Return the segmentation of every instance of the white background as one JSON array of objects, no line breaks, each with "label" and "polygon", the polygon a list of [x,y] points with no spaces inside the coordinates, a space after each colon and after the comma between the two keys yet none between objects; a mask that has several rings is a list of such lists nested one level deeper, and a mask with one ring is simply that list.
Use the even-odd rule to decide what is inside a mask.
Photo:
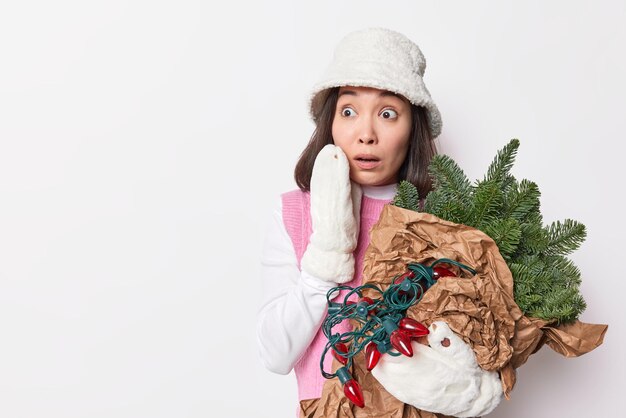
[{"label": "white background", "polygon": [[439,141],[440,151],[454,157],[472,180],[482,176],[497,150],[514,137],[522,140],[513,174],[538,182],[545,222],[573,218],[587,225],[588,239],[572,257],[583,272],[582,291],[589,305],[582,321],[611,324],[603,347],[578,359],[565,359],[545,347],[520,369],[513,394],[490,417],[618,417],[623,408],[624,350],[624,171],[626,88],[626,7],[622,1],[331,1],[325,2],[89,1],[4,1],[0,7],[0,417],[292,417],[296,401],[295,377],[273,375],[263,369],[256,353],[254,327],[259,291],[259,257],[265,226],[280,193],[295,188],[292,168],[314,129],[307,110],[308,92],[329,62],[336,42],[351,30],[381,25],[404,33],[419,44],[428,61],[425,80],[443,115],[444,129]]}]

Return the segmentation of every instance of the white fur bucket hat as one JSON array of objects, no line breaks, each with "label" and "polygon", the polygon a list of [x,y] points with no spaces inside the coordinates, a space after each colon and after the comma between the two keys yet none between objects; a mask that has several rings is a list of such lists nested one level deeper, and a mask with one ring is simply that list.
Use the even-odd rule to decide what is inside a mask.
[{"label": "white fur bucket hat", "polygon": [[367,28],[350,33],[343,38],[335,48],[333,59],[319,82],[314,85],[310,98],[310,114],[315,123],[330,92],[329,88],[344,86],[369,87],[387,90],[400,94],[407,98],[412,104],[426,108],[433,139],[441,133],[442,124],[441,115],[423,81],[426,61],[419,47],[403,34],[384,28]]}]

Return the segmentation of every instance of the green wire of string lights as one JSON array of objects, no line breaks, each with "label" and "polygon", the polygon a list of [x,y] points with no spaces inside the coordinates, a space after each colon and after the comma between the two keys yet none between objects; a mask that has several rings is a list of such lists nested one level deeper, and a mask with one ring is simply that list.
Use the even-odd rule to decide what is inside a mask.
[{"label": "green wire of string lights", "polygon": [[[394,350],[389,340],[393,329],[405,316],[408,309],[421,300],[425,292],[434,284],[439,277],[456,275],[444,267],[436,268],[438,264],[454,265],[474,275],[476,271],[468,266],[450,259],[443,258],[435,261],[429,266],[417,263],[408,263],[406,272],[395,276],[387,289],[383,291],[381,287],[369,283],[354,288],[346,285],[337,286],[327,292],[328,313],[321,328],[328,341],[320,359],[321,374],[327,379],[337,377],[341,369],[334,373],[327,373],[324,369],[324,360],[329,350],[333,350],[340,360],[347,368],[351,367],[354,357],[363,350],[368,344],[373,343],[379,352],[397,356],[402,354]],[[332,328],[345,320],[351,320],[357,324],[352,330],[342,333],[333,333]],[[349,290],[341,302],[331,302],[341,290]],[[366,288],[378,294],[378,298],[363,297],[363,292]],[[350,299],[357,295],[358,303]]]}]

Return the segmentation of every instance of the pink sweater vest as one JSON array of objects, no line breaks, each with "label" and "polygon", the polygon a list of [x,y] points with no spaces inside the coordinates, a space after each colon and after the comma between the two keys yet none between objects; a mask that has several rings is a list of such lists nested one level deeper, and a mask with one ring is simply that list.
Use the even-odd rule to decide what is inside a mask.
[{"label": "pink sweater vest", "polygon": [[[312,232],[310,212],[310,194],[298,189],[281,195],[283,221],[294,246],[299,268],[301,259],[308,245],[310,236]],[[321,397],[322,389],[326,380],[320,373],[320,359],[327,340],[320,328],[310,345],[294,368],[298,384],[299,400],[314,399]],[[359,286],[362,282],[363,257],[369,242],[369,232],[371,228],[378,220],[384,205],[390,202],[390,200],[381,200],[363,196],[360,215],[360,230],[357,248],[354,253],[355,257],[355,274],[353,280],[346,284],[352,287]],[[327,373],[332,373],[332,356],[328,355],[325,358],[324,369]],[[332,331],[342,333],[348,330],[349,324],[343,323],[334,327]],[[342,291],[337,300],[342,300],[347,291]]]}]

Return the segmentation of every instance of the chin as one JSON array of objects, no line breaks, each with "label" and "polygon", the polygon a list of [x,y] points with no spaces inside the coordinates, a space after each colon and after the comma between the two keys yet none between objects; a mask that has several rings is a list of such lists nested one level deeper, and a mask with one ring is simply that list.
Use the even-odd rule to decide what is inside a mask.
[{"label": "chin", "polygon": [[351,177],[351,180],[361,185],[362,186],[381,186],[391,184],[395,182],[396,181],[390,180],[385,180],[378,178],[369,178],[366,176],[358,176],[354,177]]}]

